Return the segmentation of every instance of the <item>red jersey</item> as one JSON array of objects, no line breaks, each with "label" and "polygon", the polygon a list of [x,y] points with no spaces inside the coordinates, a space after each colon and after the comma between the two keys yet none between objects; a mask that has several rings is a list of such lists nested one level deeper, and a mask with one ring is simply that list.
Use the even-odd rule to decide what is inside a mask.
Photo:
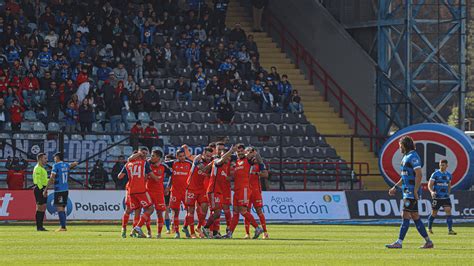
[{"label": "red jersey", "polygon": [[263,164],[254,164],[251,168],[250,173],[250,177],[249,179],[250,183],[250,187],[252,190],[261,191],[261,183],[259,173],[264,170],[265,170],[265,165]]},{"label": "red jersey", "polygon": [[122,170],[123,174],[124,172],[128,178],[128,190],[130,194],[146,193],[146,175],[151,172],[150,166],[147,161],[143,160],[134,160],[127,163]]},{"label": "red jersey", "polygon": [[170,174],[171,172],[167,165],[161,164],[157,165],[151,164],[150,165],[151,170],[154,174],[155,175],[159,177],[158,181],[152,178],[148,178],[146,181],[146,189],[148,192],[155,193],[164,193],[164,183],[163,183],[165,176],[165,174]]},{"label": "red jersey", "polygon": [[8,185],[8,189],[17,190],[19,190],[24,189],[24,185],[25,175],[24,171],[19,171],[9,170],[7,173],[7,177],[6,181]]},{"label": "red jersey", "polygon": [[202,159],[201,161],[193,163],[193,165],[187,180],[187,188],[188,190],[198,194],[201,193],[205,193],[206,189],[205,185],[205,181],[209,175],[209,174],[198,169],[201,167],[205,167],[210,163],[208,162],[204,162]]},{"label": "red jersey", "polygon": [[249,188],[249,183],[250,169],[252,165],[249,160],[245,157],[246,158],[240,159],[238,158],[235,163],[234,170],[234,190],[237,190],[245,188]]},{"label": "red jersey", "polygon": [[193,164],[191,161],[187,160],[181,162],[177,160],[173,161],[171,161],[166,164],[172,169],[171,184],[171,192],[175,194],[185,194],[187,186],[187,180],[188,176]]},{"label": "red jersey", "polygon": [[230,185],[230,183],[227,179],[230,173],[230,162],[217,166],[214,160],[212,164],[211,174],[209,180],[209,184],[207,188],[207,192],[210,193],[219,193],[223,194],[226,189],[228,184]]},{"label": "red jersey", "polygon": [[155,127],[151,127],[149,126],[147,127],[146,127],[143,133],[145,134],[145,137],[143,138],[150,138],[150,139],[154,138],[158,139],[158,131]]}]

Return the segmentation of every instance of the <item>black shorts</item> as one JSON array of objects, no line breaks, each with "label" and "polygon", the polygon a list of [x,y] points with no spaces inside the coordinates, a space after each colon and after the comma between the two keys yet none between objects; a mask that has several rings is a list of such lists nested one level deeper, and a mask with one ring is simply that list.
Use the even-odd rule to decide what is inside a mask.
[{"label": "black shorts", "polygon": [[412,212],[418,212],[418,200],[416,199],[410,199],[406,198],[408,199],[403,199],[403,211]]},{"label": "black shorts", "polygon": [[170,194],[164,196],[165,200],[165,204],[168,208],[170,199]]},{"label": "black shorts", "polygon": [[68,191],[62,191],[60,192],[55,192],[54,195],[54,204],[55,206],[59,206],[66,207],[68,200]]},{"label": "black shorts", "polygon": [[432,209],[434,210],[438,210],[442,207],[449,207],[453,206],[451,204],[450,198],[445,198],[447,199],[433,199],[432,202]]},{"label": "black shorts", "polygon": [[41,189],[40,189],[36,186],[35,185],[34,190],[35,200],[37,205],[42,205],[47,203],[47,197],[43,197],[45,196],[43,195],[45,187],[44,187]]}]

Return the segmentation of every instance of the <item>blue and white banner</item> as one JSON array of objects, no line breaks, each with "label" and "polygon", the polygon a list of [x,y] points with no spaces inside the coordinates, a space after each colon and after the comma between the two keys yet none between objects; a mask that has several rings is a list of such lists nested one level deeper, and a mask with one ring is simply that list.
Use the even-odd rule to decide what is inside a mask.
[{"label": "blue and white banner", "polygon": [[[323,220],[346,219],[350,218],[345,192],[263,192],[263,201],[264,205],[262,209],[265,214],[267,220],[292,221],[308,221]],[[69,198],[67,206],[67,211],[68,219],[75,220],[121,220],[124,209],[124,201],[125,191],[72,190],[69,193]],[[53,205],[54,196],[52,191],[50,191],[47,204],[47,219],[57,219],[57,214]],[[184,219],[185,212],[182,207],[180,214],[180,219]],[[255,214],[255,210],[251,211]]]}]

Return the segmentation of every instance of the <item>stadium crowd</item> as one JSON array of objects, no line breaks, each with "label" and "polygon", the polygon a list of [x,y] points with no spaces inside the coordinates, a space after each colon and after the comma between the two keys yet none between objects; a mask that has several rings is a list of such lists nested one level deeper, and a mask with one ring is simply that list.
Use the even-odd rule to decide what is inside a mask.
[{"label": "stadium crowd", "polygon": [[259,51],[252,35],[247,33],[236,23],[230,30],[224,26],[229,0],[216,0],[209,6],[201,0],[187,0],[184,5],[179,1],[170,0],[148,1],[129,1],[107,0],[81,1],[76,0],[60,1],[7,0],[0,8],[0,130],[6,129],[7,121],[13,130],[20,130],[25,111],[35,111],[39,120],[46,124],[50,122],[58,123],[67,132],[90,132],[99,112],[105,113],[112,132],[119,132],[122,122],[128,130],[127,114],[132,111],[136,116],[141,112],[160,112],[162,104],[160,93],[164,89],[163,82],[151,82],[158,79],[174,82],[174,100],[191,102],[197,98],[208,103],[209,111],[217,112],[218,123],[232,123],[234,114],[233,102],[239,102],[243,92],[248,92],[263,112],[284,112],[303,113],[301,99],[285,75],[280,75],[275,67],[268,71],[264,70],[259,63]]}]

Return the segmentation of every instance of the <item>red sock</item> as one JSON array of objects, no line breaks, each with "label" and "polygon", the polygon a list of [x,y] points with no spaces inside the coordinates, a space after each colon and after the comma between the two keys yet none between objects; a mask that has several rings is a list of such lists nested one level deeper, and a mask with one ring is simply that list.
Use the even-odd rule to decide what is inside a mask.
[{"label": "red sock", "polygon": [[215,220],[213,225],[213,229],[215,229],[212,231],[219,231],[220,229],[220,217],[216,219]]},{"label": "red sock", "polygon": [[142,227],[144,223],[145,224],[149,219],[150,217],[150,214],[146,212],[142,214],[137,225],[138,227]]},{"label": "red sock", "polygon": [[157,222],[157,226],[158,234],[161,234],[164,223],[164,221],[163,217],[158,217]]},{"label": "red sock", "polygon": [[122,227],[125,231],[129,220],[130,214],[129,214],[125,212],[123,215],[122,220]]},{"label": "red sock", "polygon": [[200,228],[206,224],[206,216],[203,212],[201,207],[198,207],[197,211],[198,221],[198,228]]},{"label": "red sock", "polygon": [[230,227],[230,231],[234,232],[235,229],[238,224],[239,220],[239,213],[233,213],[231,226]]},{"label": "red sock", "polygon": [[244,222],[246,234],[250,234],[250,223],[246,217],[244,220]]},{"label": "red sock", "polygon": [[179,213],[177,212],[175,212],[173,219],[173,226],[176,233],[179,233]]},{"label": "red sock", "polygon": [[140,215],[136,215],[135,213],[133,221],[133,227],[137,226],[137,224],[138,224],[140,219]]},{"label": "red sock", "polygon": [[224,211],[226,222],[227,229],[228,227],[229,229],[232,221],[232,217],[230,209],[225,209]]},{"label": "red sock", "polygon": [[194,215],[193,215],[190,213],[188,213],[185,219],[186,219],[185,224],[186,222],[186,225],[190,227],[190,231],[192,231],[189,233],[193,234],[195,233],[194,226]]},{"label": "red sock", "polygon": [[145,224],[148,232],[151,232],[151,219],[148,219]]},{"label": "red sock", "polygon": [[252,214],[249,212],[244,213],[246,214],[242,214],[249,222],[254,228],[258,227],[258,225]]},{"label": "red sock", "polygon": [[267,233],[266,225],[266,221],[263,211],[262,213],[258,214],[260,222],[261,225],[265,233],[266,231]]}]

